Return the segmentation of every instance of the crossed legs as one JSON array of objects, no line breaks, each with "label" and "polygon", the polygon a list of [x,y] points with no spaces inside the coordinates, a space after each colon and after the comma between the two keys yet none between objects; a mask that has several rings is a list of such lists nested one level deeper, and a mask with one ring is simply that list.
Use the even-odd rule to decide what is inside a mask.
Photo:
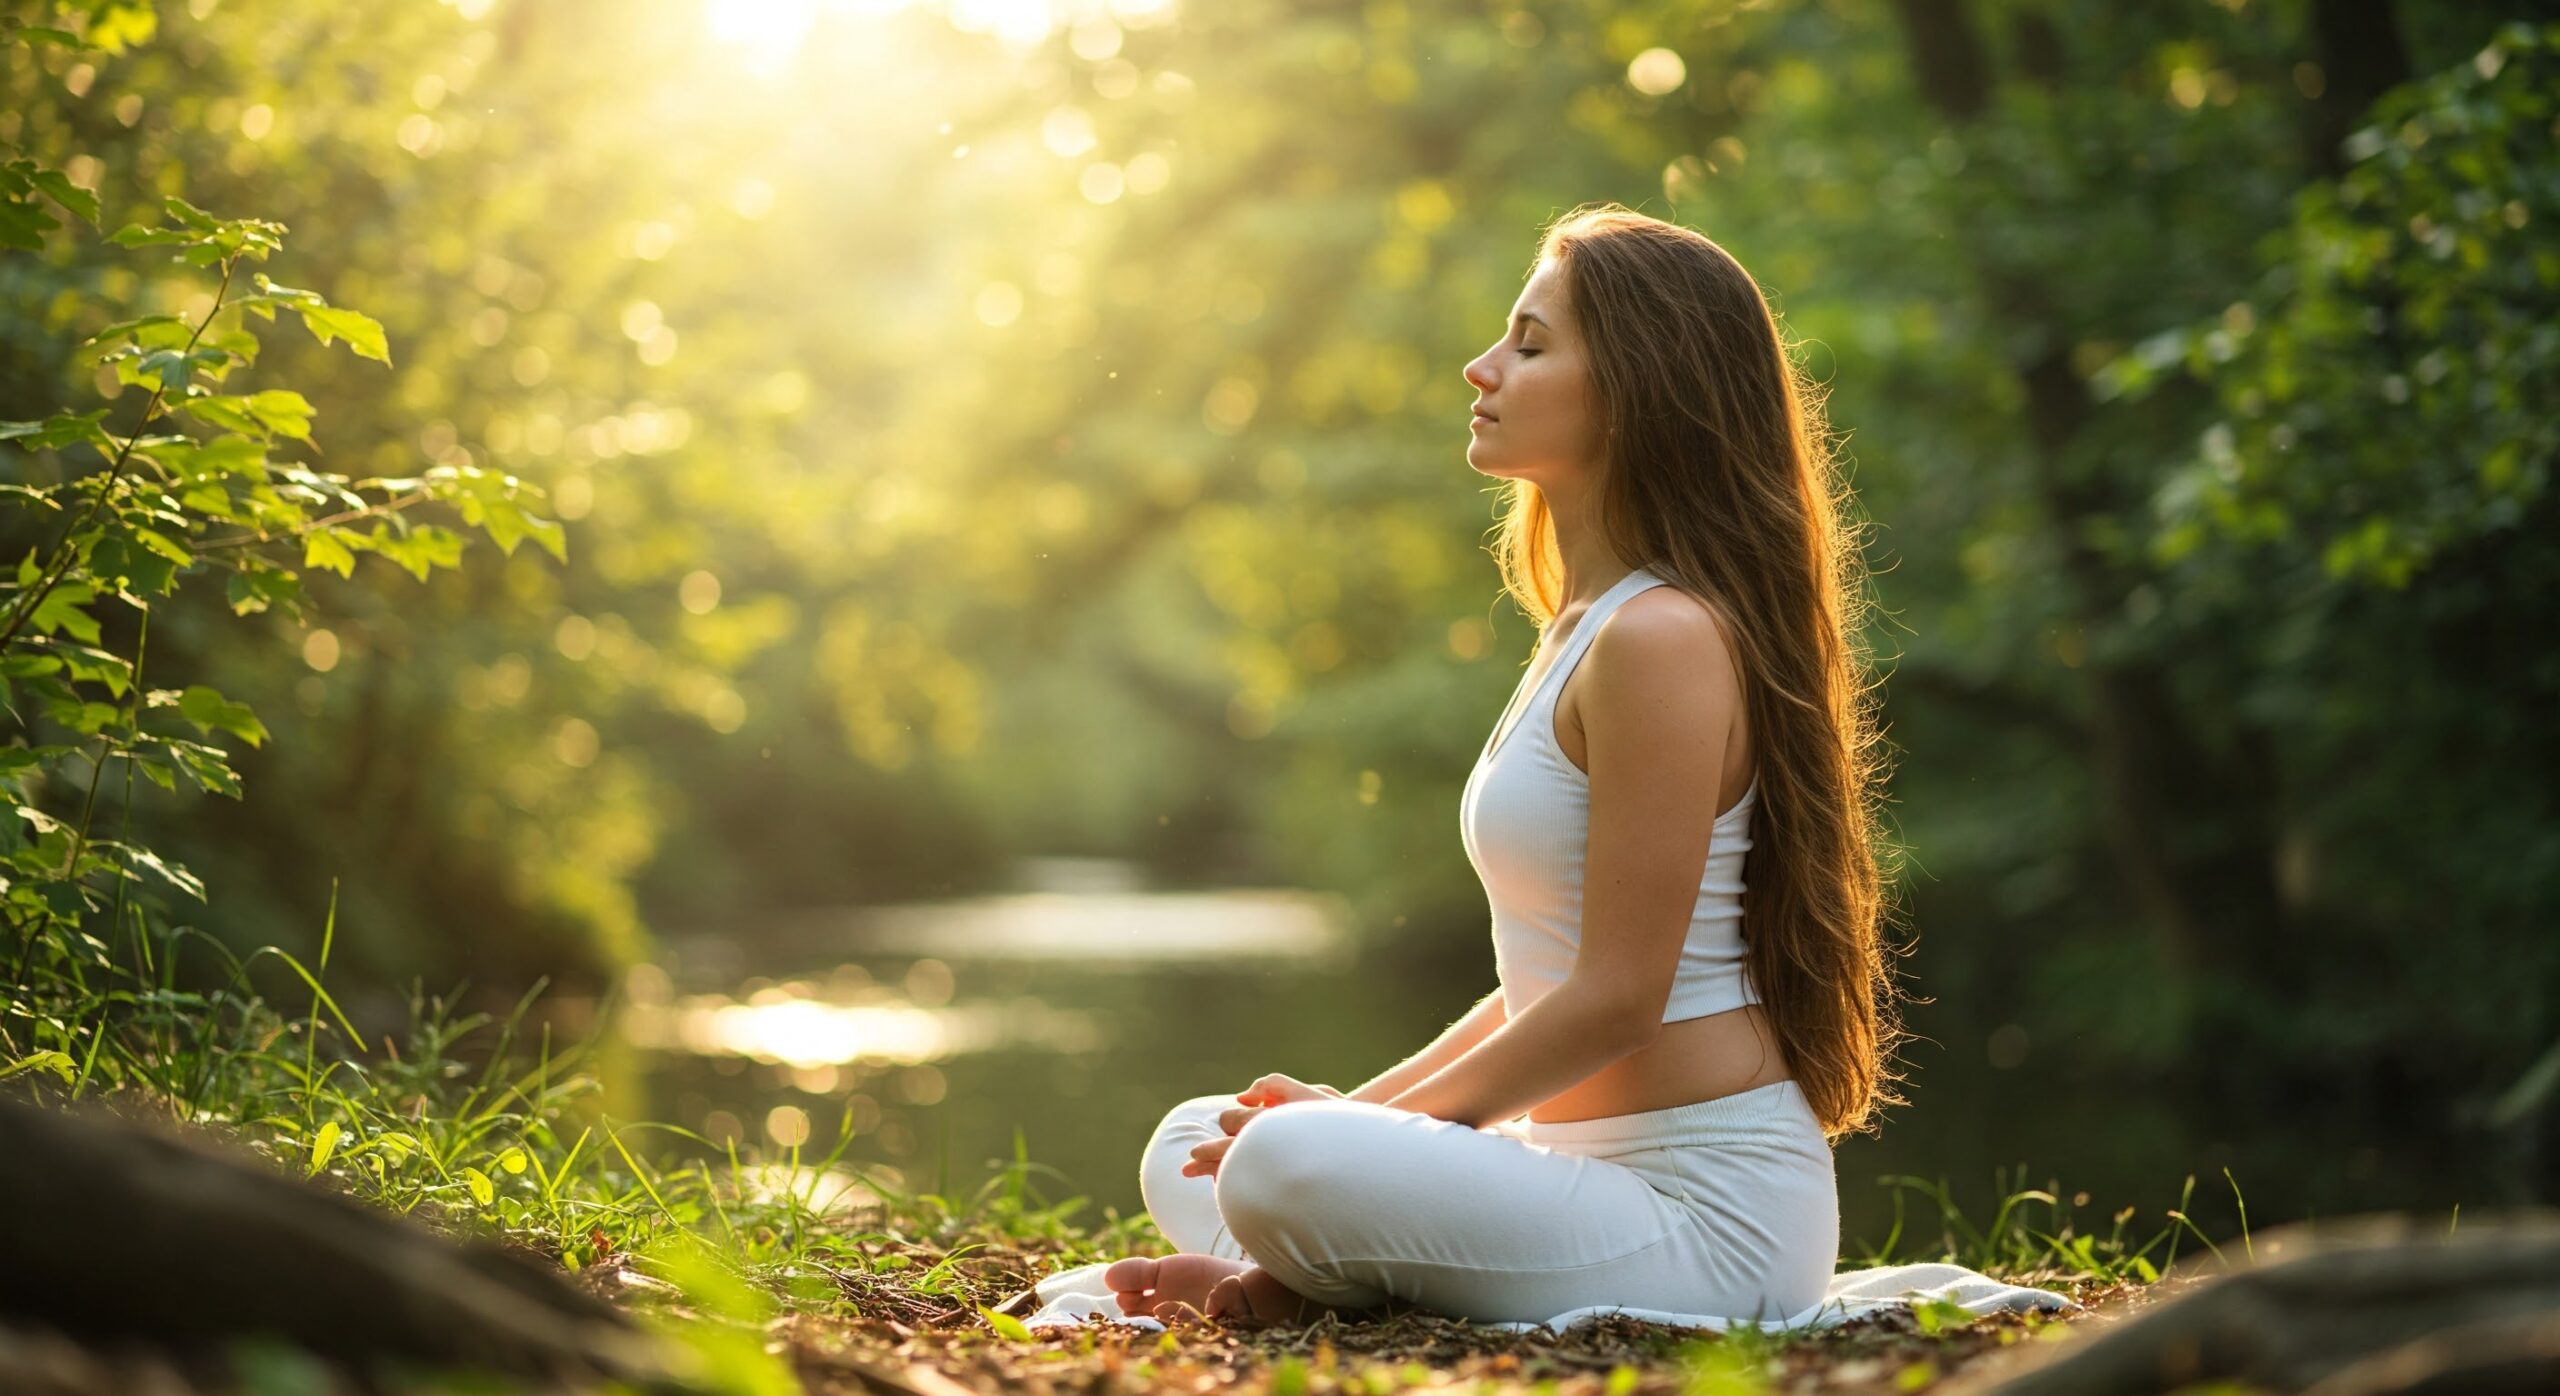
[{"label": "crossed legs", "polygon": [[1181,1253],[1163,1258],[1132,1257],[1115,1263],[1104,1273],[1124,1312],[1172,1322],[1184,1319],[1183,1308],[1243,1326],[1308,1321],[1337,1306],[1321,1305],[1292,1290],[1247,1254],[1218,1211],[1215,1175],[1187,1176],[1180,1171],[1197,1145],[1223,1137],[1219,1115],[1236,1104],[1231,1097],[1211,1095],[1183,1101],[1166,1114],[1142,1155],[1141,1192],[1159,1228]]},{"label": "crossed legs", "polygon": [[1533,1145],[1512,1127],[1484,1129],[1348,1100],[1302,1101],[1269,1109],[1246,1123],[1213,1179],[1180,1174],[1192,1146],[1221,1134],[1216,1116],[1233,1101],[1204,1095],[1173,1107],[1148,1145],[1141,1167],[1141,1188],[1159,1229],[1188,1256],[1115,1266],[1111,1281],[1129,1312],[1197,1292],[1205,1305],[1225,1286],[1231,1313],[1252,1322],[1313,1317],[1314,1309],[1275,1315],[1263,1296],[1292,1295],[1319,1306],[1365,1310],[1393,1299],[1467,1320],[1538,1320],[1597,1302],[1714,1311],[1716,1306],[1758,1307],[1760,1272],[1735,1265],[1729,1238],[1710,1235],[1674,1172],[1628,1166],[1659,1150],[1627,1154],[1624,1162]]}]

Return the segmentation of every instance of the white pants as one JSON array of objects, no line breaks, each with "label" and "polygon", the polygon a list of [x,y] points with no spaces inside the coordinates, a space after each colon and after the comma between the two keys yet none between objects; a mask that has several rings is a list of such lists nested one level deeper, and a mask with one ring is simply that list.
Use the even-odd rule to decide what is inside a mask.
[{"label": "white pants", "polygon": [[1182,1176],[1192,1146],[1222,1136],[1217,1116],[1237,1104],[1231,1095],[1199,1096],[1176,1105],[1159,1125],[1141,1160],[1141,1193],[1160,1230],[1178,1249],[1252,1261],[1311,1300],[1362,1309],[1396,1300],[1447,1316],[1480,1322],[1534,1321],[1593,1304],[1780,1321],[1821,1301],[1838,1259],[1838,1199],[1831,1151],[1801,1090],[1792,1079],[1709,1101],[1639,1113],[1547,1125],[1522,1117],[1483,1129],[1369,1103],[1335,1099],[1295,1102],[1267,1109],[1246,1123],[1213,1176]]}]

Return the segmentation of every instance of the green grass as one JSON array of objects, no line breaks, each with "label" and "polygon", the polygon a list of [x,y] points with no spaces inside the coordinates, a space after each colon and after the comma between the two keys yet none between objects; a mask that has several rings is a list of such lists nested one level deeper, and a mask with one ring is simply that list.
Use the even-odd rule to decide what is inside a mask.
[{"label": "green grass", "polygon": [[[278,949],[231,961],[225,986],[208,992],[119,988],[37,1006],[21,993],[5,1012],[13,1028],[48,1024],[58,1043],[0,1040],[0,1070],[41,1082],[56,1099],[105,1097],[186,1122],[219,1126],[291,1173],[325,1179],[364,1201],[450,1230],[497,1235],[552,1256],[571,1269],[654,1250],[671,1233],[699,1234],[745,1276],[825,1311],[828,1296],[802,1283],[813,1266],[899,1281],[917,1295],[969,1296],[967,1253],[996,1247],[1089,1259],[1161,1242],[1143,1217],[1077,1225],[1084,1198],[1049,1203],[1033,1181],[1047,1170],[1021,1153],[970,1192],[903,1190],[847,1160],[850,1108],[829,1152],[740,1153],[673,1123],[615,1118],[603,1109],[604,1084],[584,1066],[592,1045],[526,1041],[520,1026],[544,986],[530,989],[504,1019],[457,1012],[449,998],[413,995],[404,1037],[368,1048],[316,972]],[[859,1181],[878,1201],[857,1209],[859,1227],[811,1205],[806,1195],[829,1171]],[[309,992],[308,1009],[287,1012],[248,988],[249,973],[262,958],[278,959]]]},{"label": "green grass", "polygon": [[[612,1117],[586,1042],[562,1048],[522,1031],[540,984],[502,1018],[456,1011],[451,998],[413,994],[403,1036],[366,1045],[325,985],[334,918],[315,967],[273,948],[237,960],[210,939],[180,933],[119,977],[31,975],[0,1008],[0,1070],[54,1098],[107,1098],[229,1133],[283,1168],[451,1233],[490,1235],[534,1250],[573,1270],[610,1266],[666,1282],[702,1311],[729,1315],[749,1333],[786,1319],[799,1346],[888,1321],[984,1352],[979,1343],[1093,1360],[1094,1330],[1022,1339],[983,1313],[1035,1277],[1084,1261],[1171,1249],[1145,1216],[1081,1220],[1086,1198],[1048,1199],[1017,1133],[1013,1158],[971,1189],[904,1190],[848,1161],[850,1108],[825,1154],[719,1146],[676,1124]],[[1964,1215],[1944,1182],[1896,1175],[1889,1234],[1843,1267],[1940,1259],[2084,1297],[2157,1280],[2187,1235],[2213,1248],[2188,1215],[2193,1176],[2158,1232],[2130,1237],[2131,1206],[2084,1231],[2075,1200],[2052,1189],[2011,1189],[1982,1224]],[[1756,1389],[1793,1362],[1863,1360],[1842,1354],[1975,1335],[1974,1348],[2034,1335],[2054,1322],[2031,1314],[1980,1318],[1943,1303],[1913,1309],[1909,1324],[1844,1345],[1834,1331],[1701,1339],[1672,1330],[1596,1326],[1571,1342],[1620,1355],[1600,1396],[1656,1391],[1671,1371],[1687,1396]],[[1252,1381],[1284,1396],[1329,1390],[1371,1396],[1412,1383],[1401,1351],[1448,1351],[1457,1325],[1418,1315],[1329,1333],[1321,1351],[1362,1357],[1341,1371],[1308,1369],[1305,1346],[1263,1350],[1251,1336],[1230,1352],[1259,1352]],[[794,1390],[757,1342],[685,1324],[729,1391]],[[174,947],[208,954],[223,970],[215,989],[180,989]],[[851,1209],[818,1209],[805,1194],[828,1176],[856,1180],[871,1194]],[[1489,1362],[1550,1349],[1514,1335],[1458,1336]],[[1199,1360],[1190,1336],[1130,1340],[1156,1364]],[[1498,1388],[1551,1386],[1572,1376],[1571,1366],[1536,1376],[1532,1366],[1486,1373]],[[1946,1366],[1927,1352],[1894,1367],[1907,1390],[1933,1382]],[[259,971],[291,987],[292,1008],[255,992]]]}]

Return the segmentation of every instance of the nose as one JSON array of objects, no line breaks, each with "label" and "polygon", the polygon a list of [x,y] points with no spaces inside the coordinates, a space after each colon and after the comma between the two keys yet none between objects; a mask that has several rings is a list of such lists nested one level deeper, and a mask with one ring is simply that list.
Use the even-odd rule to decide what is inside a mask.
[{"label": "nose", "polygon": [[1495,390],[1496,384],[1489,365],[1493,355],[1489,350],[1467,365],[1463,375],[1467,381],[1481,392],[1489,394]]}]

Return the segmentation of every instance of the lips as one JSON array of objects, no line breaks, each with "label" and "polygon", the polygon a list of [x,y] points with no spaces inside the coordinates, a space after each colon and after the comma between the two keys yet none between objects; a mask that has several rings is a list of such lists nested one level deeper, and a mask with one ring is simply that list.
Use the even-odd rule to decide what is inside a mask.
[{"label": "lips", "polygon": [[1498,420],[1494,415],[1481,409],[1474,409],[1472,415],[1476,420],[1491,421]]}]

